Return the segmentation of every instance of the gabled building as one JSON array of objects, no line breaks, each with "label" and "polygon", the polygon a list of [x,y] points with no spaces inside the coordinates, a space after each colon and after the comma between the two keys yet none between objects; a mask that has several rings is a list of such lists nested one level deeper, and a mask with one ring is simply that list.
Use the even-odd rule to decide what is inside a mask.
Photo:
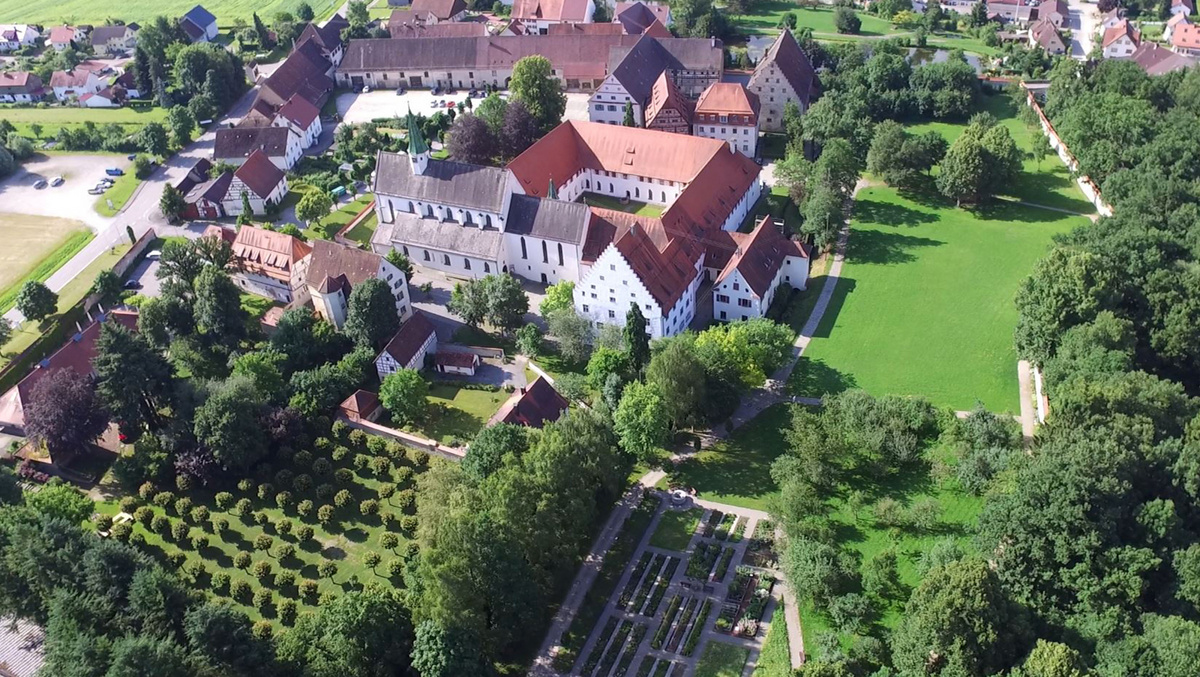
[{"label": "gabled building", "polygon": [[218,33],[217,18],[200,5],[196,5],[180,19],[180,26],[192,43],[203,42],[210,42],[216,39]]},{"label": "gabled building", "polygon": [[1121,58],[1131,56],[1141,41],[1141,33],[1127,20],[1122,20],[1118,24],[1104,32],[1101,43],[1103,58]]},{"label": "gabled building", "polygon": [[1037,14],[1036,19],[1039,21],[1048,21],[1056,27],[1060,29],[1067,23],[1069,28],[1069,12],[1068,3],[1064,0],[1042,0],[1041,4],[1037,8]]},{"label": "gabled building", "polygon": [[254,150],[232,174],[227,191],[220,204],[226,216],[240,216],[243,212],[243,193],[248,200],[252,213],[258,215],[265,214],[270,206],[279,204],[288,191],[287,180],[283,170],[276,166],[262,150]]},{"label": "gabled building", "polygon": [[421,23],[432,25],[444,22],[454,22],[461,21],[466,15],[467,6],[464,0],[413,0],[409,9]]},{"label": "gabled building", "polygon": [[353,287],[369,279],[379,279],[386,283],[396,299],[396,312],[402,323],[413,314],[406,276],[382,256],[374,253],[323,240],[315,240],[312,244],[311,258],[306,274],[308,291],[316,312],[340,330],[346,320],[349,298]]},{"label": "gabled building", "polygon": [[72,98],[78,99],[89,93],[96,93],[105,88],[106,82],[95,72],[78,66],[70,71],[53,71],[51,78],[50,85],[57,100],[64,103]]},{"label": "gabled building", "polygon": [[320,118],[320,110],[306,99],[299,95],[293,95],[276,113],[271,126],[289,129],[299,138],[302,150],[308,148],[317,142],[322,131],[322,124]]},{"label": "gabled building", "polygon": [[427,38],[468,37],[484,37],[488,36],[487,24],[483,22],[444,22],[433,24],[428,24],[416,22],[411,12],[404,10],[395,10],[387,23],[388,31],[393,39]]},{"label": "gabled building", "polygon": [[763,131],[778,132],[783,130],[783,116],[787,103],[794,103],[801,113],[805,112],[819,91],[819,82],[811,63],[789,30],[783,30],[760,60],[746,88],[757,96],[760,104],[759,123]]},{"label": "gabled building", "polygon": [[119,107],[123,102],[123,92],[117,88],[105,87],[96,92],[89,92],[84,94],[79,97],[79,104],[84,107],[93,108],[110,108]]},{"label": "gabled building", "polygon": [[46,94],[41,80],[36,75],[26,72],[5,71],[0,73],[0,103],[32,103],[42,100]]},{"label": "gabled building", "polygon": [[488,426],[500,423],[505,423],[534,428],[542,428],[547,423],[554,422],[566,414],[570,405],[569,401],[555,390],[545,378],[539,376],[530,384],[517,390],[488,421]]},{"label": "gabled building", "polygon": [[232,172],[225,172],[215,178],[210,175],[213,165],[209,160],[199,159],[175,187],[184,198],[185,208],[180,216],[186,220],[215,219],[225,216],[222,205],[232,181]]},{"label": "gabled building", "polygon": [[91,37],[93,47],[96,53],[102,55],[112,55],[131,52],[136,48],[137,40],[137,31],[135,27],[130,25],[97,26],[93,31]]},{"label": "gabled building", "polygon": [[285,171],[294,166],[302,156],[302,148],[300,136],[287,127],[266,126],[268,127],[239,127],[231,129],[219,129],[216,133],[213,155],[215,161],[236,165],[242,164],[254,151],[261,151],[278,168]]},{"label": "gabled building", "polygon": [[0,24],[0,53],[5,53],[36,46],[41,38],[41,34],[36,27],[25,24]]},{"label": "gabled building", "polygon": [[596,9],[595,0],[514,0],[511,17],[515,21],[522,23],[532,34],[548,34],[550,24],[563,23],[591,23]]},{"label": "gabled building", "polygon": [[1031,24],[1028,32],[1029,46],[1043,48],[1048,54],[1059,55],[1066,53],[1066,46],[1056,26],[1048,20],[1039,20]]},{"label": "gabled building", "polygon": [[376,358],[375,365],[380,381],[402,369],[420,370],[424,368],[426,356],[437,352],[437,336],[435,327],[424,313],[417,311],[402,324],[397,332]]},{"label": "gabled building", "polygon": [[710,85],[720,81],[723,70],[723,44],[718,40],[690,39],[660,40],[644,34],[629,50],[614,48],[610,57],[609,74],[589,99],[589,121],[618,125],[623,124],[625,104],[632,104],[635,122],[645,125],[645,108],[649,104],[654,85],[660,75],[665,72],[669,74],[678,90],[686,96],[696,97]]},{"label": "gabled building", "polygon": [[659,34],[654,37],[666,37],[670,35],[667,29],[673,22],[669,5],[665,3],[651,2],[645,2],[641,0],[636,0],[632,2],[618,2],[613,12],[613,22],[622,24],[626,33],[633,35],[640,35],[644,33]]},{"label": "gabled building", "polygon": [[308,40],[299,44],[277,69],[261,84],[258,96],[272,106],[278,107],[283,105],[294,96],[299,95],[319,109],[324,105],[336,84],[331,75],[335,66],[324,56],[321,44],[314,40]]},{"label": "gabled building", "polygon": [[1180,23],[1173,29],[1170,44],[1171,49],[1176,53],[1185,56],[1195,57],[1200,56],[1200,26],[1188,23]]},{"label": "gabled building", "polygon": [[306,302],[307,289],[304,282],[312,247],[306,243],[290,235],[243,224],[238,231],[232,246],[233,253],[239,264],[239,269],[230,276],[236,285],[247,292],[285,304]]},{"label": "gabled building", "polygon": [[138,99],[142,98],[142,93],[137,84],[135,75],[132,70],[126,70],[113,81],[113,88],[119,87],[123,89],[128,99]]},{"label": "gabled building", "polygon": [[[59,370],[68,369],[86,377],[94,373],[93,362],[97,354],[97,343],[103,324],[112,321],[132,331],[137,331],[137,311],[115,310],[107,313],[99,313],[95,320],[76,331],[60,349],[38,363],[28,375],[0,398],[0,428],[13,428],[19,431],[23,429],[25,422],[25,412],[36,384],[48,375]],[[57,464],[60,459],[54,459]]]},{"label": "gabled building", "polygon": [[345,45],[341,37],[341,31],[349,26],[348,21],[338,13],[326,22],[324,26],[313,23],[307,23],[294,43],[298,47],[309,41],[314,41],[321,55],[335,67],[340,63],[344,54]]},{"label": "gabled building", "polygon": [[1036,18],[1037,6],[1027,0],[985,0],[989,17],[995,15],[1003,23],[1014,23],[1020,25],[1026,25]]},{"label": "gabled building", "polygon": [[86,44],[87,38],[87,31],[82,27],[75,27],[63,25],[51,28],[48,35],[47,42],[51,47],[57,51],[62,51],[74,45],[81,45]]},{"label": "gabled building", "polygon": [[1144,41],[1129,58],[1150,76],[1156,76],[1196,66],[1200,61],[1193,57],[1178,54],[1151,41]]},{"label": "gabled building", "polygon": [[1179,13],[1171,16],[1166,23],[1163,32],[1163,40],[1170,45],[1175,29],[1182,24],[1191,24],[1190,18],[1187,14]]},{"label": "gabled building", "polygon": [[752,158],[756,155],[759,126],[759,100],[757,95],[747,90],[743,85],[735,83],[714,83],[702,94],[696,105],[693,117],[693,135],[716,139],[729,143],[730,149]]},{"label": "gabled building", "polygon": [[1124,9],[1120,7],[1116,7],[1103,15],[1100,26],[1100,31],[1104,31],[1115,26],[1124,19],[1125,13]]},{"label": "gabled building", "polygon": [[1171,14],[1179,14],[1192,15],[1195,11],[1195,5],[1194,0],[1171,0],[1170,6],[1169,10]]},{"label": "gabled building", "polygon": [[714,238],[708,246],[706,265],[714,269],[719,266],[713,287],[713,317],[718,320],[729,321],[764,317],[780,286],[786,284],[791,288],[804,289],[807,284],[810,260],[808,250],[802,243],[785,238],[781,232],[782,225],[767,216],[761,219],[751,233],[729,232],[725,234],[730,241],[723,243]]},{"label": "gabled building", "polygon": [[644,128],[679,134],[690,134],[695,104],[681,93],[665,70],[655,82],[645,112]]}]

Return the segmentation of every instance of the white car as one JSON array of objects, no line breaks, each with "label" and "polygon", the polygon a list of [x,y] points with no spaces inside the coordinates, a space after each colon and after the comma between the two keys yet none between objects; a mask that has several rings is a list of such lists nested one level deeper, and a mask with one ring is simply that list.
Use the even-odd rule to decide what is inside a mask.
[{"label": "white car", "polygon": [[159,260],[161,257],[161,250],[154,250],[146,254],[146,258],[149,260]]},{"label": "white car", "polygon": [[365,93],[370,93],[370,91],[371,91],[369,86],[364,86],[362,89],[362,93],[367,94]]}]

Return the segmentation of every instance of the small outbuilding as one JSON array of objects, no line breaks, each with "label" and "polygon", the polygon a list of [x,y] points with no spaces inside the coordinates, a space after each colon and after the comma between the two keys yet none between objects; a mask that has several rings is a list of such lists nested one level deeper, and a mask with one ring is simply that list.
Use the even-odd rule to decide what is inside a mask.
[{"label": "small outbuilding", "polygon": [[434,359],[435,369],[438,373],[456,375],[474,376],[481,363],[481,358],[476,354],[468,352],[457,352],[443,351],[436,354]]}]

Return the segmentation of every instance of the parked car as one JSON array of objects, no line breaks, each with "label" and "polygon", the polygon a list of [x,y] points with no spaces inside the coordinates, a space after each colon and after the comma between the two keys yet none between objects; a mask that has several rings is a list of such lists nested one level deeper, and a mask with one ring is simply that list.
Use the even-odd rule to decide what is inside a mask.
[{"label": "parked car", "polygon": [[371,90],[369,86],[364,86],[362,89],[362,93],[367,94],[365,93],[370,93]]},{"label": "parked car", "polygon": [[135,280],[129,280],[124,283],[124,288],[130,290],[140,290],[143,286],[139,281]]},{"label": "parked car", "polygon": [[103,193],[105,189],[94,187],[86,191],[91,195],[99,195]]},{"label": "parked car", "polygon": [[43,189],[47,187],[48,183],[43,179],[38,179],[34,185],[35,189]]},{"label": "parked car", "polygon": [[402,86],[399,86],[396,90],[396,95],[404,95],[406,92],[406,88]]},{"label": "parked car", "polygon": [[57,187],[63,184],[65,179],[61,176],[56,176],[51,180],[50,185],[54,187]]},{"label": "parked car", "polygon": [[474,98],[476,97],[478,93],[476,89],[471,89],[468,93],[468,98]]},{"label": "parked car", "polygon": [[96,185],[93,189],[99,193],[103,193],[113,186],[110,184],[101,182]]},{"label": "parked car", "polygon": [[146,254],[146,259],[151,260],[159,260],[161,257],[161,250],[153,250]]},{"label": "parked car", "polygon": [[135,160],[138,154],[134,153],[130,153],[132,154],[127,155],[127,159],[131,161]]},{"label": "parked car", "polygon": [[432,96],[437,96],[441,94],[441,90],[440,86],[434,86],[431,91]]},{"label": "parked car", "polygon": [[451,109],[456,107],[456,103],[454,101],[450,100],[445,102],[445,106],[447,109]]},{"label": "parked car", "polygon": [[432,108],[438,108],[439,104],[438,100],[432,98],[430,106]]},{"label": "parked car", "polygon": [[107,168],[105,171],[107,175],[112,176],[121,176],[125,173],[122,169],[113,167],[115,168]]}]

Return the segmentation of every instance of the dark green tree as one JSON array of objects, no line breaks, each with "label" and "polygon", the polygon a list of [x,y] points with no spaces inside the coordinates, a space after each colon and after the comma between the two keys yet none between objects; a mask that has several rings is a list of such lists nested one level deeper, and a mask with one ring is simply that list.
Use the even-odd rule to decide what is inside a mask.
[{"label": "dark green tree", "polygon": [[634,371],[639,373],[649,364],[651,357],[649,335],[647,329],[648,323],[637,303],[631,303],[629,311],[627,312],[623,335],[629,356],[629,360]]},{"label": "dark green tree", "polygon": [[227,469],[240,471],[249,467],[266,453],[266,441],[261,419],[265,402],[263,393],[259,392],[251,379],[243,376],[232,376],[225,381],[216,385],[206,401],[196,410],[194,430],[197,441],[209,449],[215,459]]},{"label": "dark green tree", "polygon": [[170,404],[173,384],[173,370],[163,357],[143,338],[113,320],[104,323],[97,345],[97,355],[93,362],[96,374],[96,390],[102,404],[126,434],[136,438],[141,430],[157,428],[161,420],[159,410]]},{"label": "dark green tree", "polygon": [[15,302],[16,309],[26,318],[36,322],[42,320],[56,312],[58,300],[58,295],[52,291],[42,282],[31,280],[24,283],[17,295]]},{"label": "dark green tree", "polygon": [[358,346],[375,349],[379,348],[396,333],[400,323],[396,308],[396,300],[386,281],[376,278],[372,278],[361,282],[353,288],[348,303],[347,317],[342,331]]}]

